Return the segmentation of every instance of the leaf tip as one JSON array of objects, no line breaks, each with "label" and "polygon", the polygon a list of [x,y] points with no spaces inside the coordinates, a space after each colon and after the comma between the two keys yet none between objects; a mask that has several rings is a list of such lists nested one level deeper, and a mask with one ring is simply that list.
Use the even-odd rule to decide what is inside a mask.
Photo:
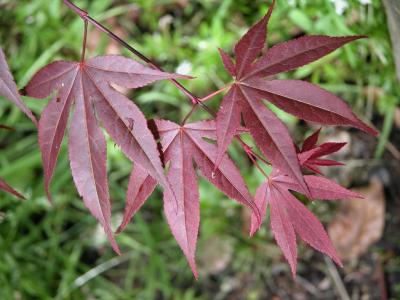
[{"label": "leaf tip", "polygon": [[297,263],[296,259],[292,260],[288,260],[289,265],[293,279],[295,280],[297,275]]},{"label": "leaf tip", "polygon": [[367,35],[357,35],[356,34],[355,39],[360,39],[369,38],[369,36]]},{"label": "leaf tip", "polygon": [[197,269],[195,260],[194,256],[190,258],[188,258],[188,262],[194,277],[196,281],[199,279],[199,275]]},{"label": "leaf tip", "polygon": [[117,235],[121,233],[123,232],[121,231],[123,231],[125,226],[122,224],[120,225],[118,225],[120,226],[116,229],[115,234],[117,234]]},{"label": "leaf tip", "polygon": [[114,251],[117,255],[121,256],[122,254],[118,245],[113,236],[111,241],[110,239],[111,245]]},{"label": "leaf tip", "polygon": [[340,259],[336,253],[337,252],[333,253],[333,255],[329,255],[334,262],[341,268],[343,268],[343,264]]},{"label": "leaf tip", "polygon": [[49,190],[49,187],[47,186],[45,187],[46,193],[46,194],[49,204],[53,206],[54,204],[54,202],[51,194]]},{"label": "leaf tip", "polygon": [[258,230],[259,230],[260,226],[255,225],[252,221],[252,223],[250,229],[249,236],[252,237],[253,237]]}]

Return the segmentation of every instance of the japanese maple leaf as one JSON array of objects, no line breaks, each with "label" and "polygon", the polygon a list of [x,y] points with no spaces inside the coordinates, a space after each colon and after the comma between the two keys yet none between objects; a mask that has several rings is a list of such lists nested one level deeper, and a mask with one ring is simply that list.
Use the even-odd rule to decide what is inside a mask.
[{"label": "japanese maple leaf", "polygon": [[148,68],[133,60],[119,56],[102,56],[90,59],[84,62],[77,62],[57,61],[41,69],[32,79],[26,88],[27,94],[32,97],[43,98],[55,93],[52,99],[43,112],[39,122],[39,142],[44,166],[45,184],[46,191],[50,199],[49,187],[66,127],[71,104],[75,103],[75,108],[69,132],[69,156],[72,175],[76,186],[86,205],[94,216],[101,222],[115,251],[120,252],[110,229],[110,205],[106,166],[106,143],[102,130],[98,127],[100,122],[116,144],[120,146],[125,155],[140,166],[160,182],[164,188],[171,191],[171,185],[166,178],[152,133],[148,129],[145,117],[135,104],[126,97],[115,90],[110,84],[115,84],[128,88],[138,88],[149,84],[157,80],[183,77]]},{"label": "japanese maple leaf", "polygon": [[[214,172],[214,163],[217,153],[217,147],[203,138],[216,139],[216,125],[214,121],[203,121],[182,126],[169,121],[157,120],[156,125],[161,141],[165,164],[169,164],[168,179],[174,183],[173,189],[178,200],[178,212],[176,212],[173,199],[169,191],[164,191],[164,211],[171,231],[186,257],[193,272],[197,278],[197,272],[195,262],[195,252],[200,219],[199,208],[199,196],[197,178],[195,171],[194,164],[198,167],[204,177],[229,197],[236,200],[240,203],[249,207],[253,210],[255,219],[259,213],[240,173],[228,156],[224,155],[218,167]],[[118,231],[122,231],[137,210],[138,211],[153,190],[157,183],[150,175],[146,176],[144,170],[135,166],[131,176],[128,189],[126,209],[123,221]]]},{"label": "japanese maple leaf", "polygon": [[15,83],[12,75],[9,69],[3,50],[0,47],[0,96],[4,97],[13,103],[18,107],[32,120],[35,125],[37,125],[37,121],[35,117],[32,113],[22,101],[17,87]]},{"label": "japanese maple leaf", "polygon": [[[299,192],[302,188],[290,176],[284,175],[277,171],[273,171],[267,181],[258,188],[255,196],[255,200],[260,211],[262,220],[265,218],[268,203],[270,207],[270,218],[271,228],[278,245],[281,249],[291,268],[294,277],[296,273],[297,253],[296,234],[310,246],[332,258],[338,265],[342,264],[325,230],[319,220],[288,190],[293,190]],[[326,178],[312,175],[305,175],[304,178],[310,192],[312,199],[331,200],[354,198],[362,198],[362,196],[344,188],[332,181]],[[257,217],[252,215],[251,234],[254,234],[259,227]]]},{"label": "japanese maple leaf", "polygon": [[314,172],[323,175],[318,166],[339,166],[343,164],[334,160],[326,159],[321,159],[321,157],[334,153],[340,150],[347,143],[327,142],[317,146],[318,137],[321,129],[319,129],[305,140],[302,146],[301,150],[298,150],[298,158],[301,166],[306,168]]},{"label": "japanese maple leaf", "polygon": [[363,37],[363,36],[332,37],[326,36],[305,36],[276,45],[257,59],[265,45],[267,28],[274,4],[273,2],[264,18],[252,27],[248,31],[235,46],[234,51],[237,63],[233,62],[227,54],[220,50],[222,60],[226,69],[236,79],[223,99],[217,115],[217,130],[218,152],[215,165],[219,164],[241,122],[241,116],[259,148],[274,166],[295,179],[307,194],[307,189],[301,172],[294,145],[287,129],[283,123],[264,105],[263,100],[267,100],[281,109],[302,119],[326,125],[346,125],[358,128],[372,134],[377,133],[358,119],[341,99],[317,86],[310,83],[298,80],[267,80],[266,77],[279,73],[289,71],[319,59],[347,43]]}]

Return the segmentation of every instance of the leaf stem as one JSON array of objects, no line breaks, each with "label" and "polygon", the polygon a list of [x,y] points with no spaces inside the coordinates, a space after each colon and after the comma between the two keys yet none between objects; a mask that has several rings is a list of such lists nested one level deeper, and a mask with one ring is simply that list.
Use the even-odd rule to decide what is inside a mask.
[{"label": "leaf stem", "polygon": [[83,63],[85,60],[86,47],[87,39],[88,23],[88,22],[85,18],[84,21],[84,34],[82,47],[81,62]]},{"label": "leaf stem", "polygon": [[[63,0],[64,4],[66,5],[77,14],[86,22],[90,23],[94,26],[101,31],[105,33],[112,39],[124,47],[136,56],[145,62],[151,67],[160,71],[164,70],[154,62],[139,51],[134,48],[118,36],[112,32],[100,23],[91,17],[88,13],[77,6],[68,0]],[[199,98],[196,96],[175,79],[169,79],[180,91],[188,97],[192,105],[192,109],[189,113],[184,119],[182,123],[184,124],[194,111],[197,106],[198,105],[207,112],[214,118],[216,118],[216,113],[203,102],[220,93],[228,87],[229,85],[219,90],[208,95],[203,98]],[[252,151],[250,146],[249,146],[238,136],[234,137],[239,140],[247,154],[249,150],[251,152],[253,162],[257,158],[268,164],[270,164],[260,156]],[[268,177],[262,169],[260,171],[267,177]],[[255,166],[259,168],[258,164]]]},{"label": "leaf stem", "polygon": [[244,142],[239,136],[235,136],[241,144],[246,153],[251,153],[253,157],[258,159],[260,160],[267,165],[271,165],[271,163],[269,162],[264,158],[260,155],[253,151],[251,147]]},{"label": "leaf stem", "polygon": [[216,91],[215,91],[204,97],[199,99],[202,102],[206,101],[210,99],[219,94],[231,86],[231,84],[228,84]]},{"label": "leaf stem", "polygon": [[254,156],[254,152],[252,151],[251,147],[246,144],[242,144],[243,147],[246,153],[252,162],[261,173],[267,178],[268,178],[268,176],[260,166],[256,160]]},{"label": "leaf stem", "polygon": [[181,123],[181,126],[185,125],[190,116],[193,114],[197,107],[197,104],[193,104],[191,109],[186,115]]}]

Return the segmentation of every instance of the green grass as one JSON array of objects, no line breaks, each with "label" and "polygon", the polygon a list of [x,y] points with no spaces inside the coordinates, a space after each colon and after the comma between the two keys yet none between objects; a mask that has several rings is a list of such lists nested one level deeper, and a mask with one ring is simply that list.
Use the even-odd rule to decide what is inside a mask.
[{"label": "green grass", "polygon": [[[273,243],[270,231],[266,227],[251,241],[243,230],[241,211],[238,205],[224,196],[204,180],[200,182],[202,224],[199,245],[207,246],[208,241],[218,237],[232,249],[232,258],[228,267],[230,273],[214,279],[202,272],[199,281],[194,280],[178,247],[171,236],[162,213],[161,192],[157,191],[123,234],[117,238],[124,254],[118,258],[111,250],[100,227],[84,206],[73,185],[65,145],[62,150],[52,185],[54,204],[50,206],[44,194],[41,161],[34,127],[20,111],[1,98],[0,105],[0,123],[14,127],[15,131],[0,131],[0,175],[30,199],[22,202],[1,192],[0,210],[6,215],[0,219],[0,299],[210,299],[217,294],[221,296],[225,276],[251,274],[254,282],[248,293],[250,299],[261,297],[264,281],[271,277],[271,266],[282,265],[285,272],[289,272],[288,266],[279,262],[279,251]],[[371,6],[364,6],[353,0],[344,15],[338,15],[328,0],[294,1],[297,5],[291,6],[284,1],[278,1],[270,26],[269,43],[274,44],[301,33],[338,35],[367,34],[369,38],[354,43],[313,64],[282,76],[305,79],[320,84],[347,100],[364,120],[380,115],[384,120],[377,156],[381,155],[391,131],[394,107],[398,105],[399,88],[397,83],[384,12],[379,1],[375,0]],[[189,1],[185,7],[178,9],[175,1],[140,0],[136,1],[89,1],[75,1],[100,21],[111,20],[126,32],[128,42],[169,70],[175,71],[184,64],[197,79],[184,84],[198,96],[203,96],[229,82],[229,77],[223,69],[218,55],[217,46],[230,52],[234,43],[254,21],[260,18],[267,8],[263,1],[228,0],[218,1]],[[18,84],[22,88],[36,71],[54,59],[79,59],[81,42],[82,22],[58,1],[4,1],[0,2],[0,40]],[[151,87],[136,91],[130,94],[149,118],[155,116],[180,121],[190,108],[182,94],[170,83],[158,83]],[[108,160],[110,191],[113,199],[114,229],[118,224],[124,207],[124,196],[131,165],[110,140],[108,146]],[[253,168],[239,149],[233,146],[231,152],[253,192],[262,179],[261,175]],[[26,103],[38,115],[43,109],[48,100],[25,99]],[[97,47],[89,52],[89,56],[103,54],[109,40],[102,34]],[[292,128],[298,121],[279,112]],[[208,118],[207,114],[199,111],[193,119]],[[217,97],[209,103],[216,109],[221,97]],[[320,214],[328,213],[322,204]],[[122,49],[123,55],[131,55]],[[215,290],[207,290],[212,285]]]}]

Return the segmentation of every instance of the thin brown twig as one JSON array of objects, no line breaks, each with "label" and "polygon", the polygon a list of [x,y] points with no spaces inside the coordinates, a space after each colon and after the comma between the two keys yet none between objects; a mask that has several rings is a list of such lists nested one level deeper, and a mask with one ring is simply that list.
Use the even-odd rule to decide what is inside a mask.
[{"label": "thin brown twig", "polygon": [[197,106],[197,104],[193,104],[191,109],[186,115],[181,123],[181,126],[185,125],[187,121],[194,112],[196,110]]},{"label": "thin brown twig", "polygon": [[85,18],[84,23],[84,33],[82,49],[81,60],[81,62],[84,62],[85,60],[86,47],[87,39],[88,23],[88,22]]}]

